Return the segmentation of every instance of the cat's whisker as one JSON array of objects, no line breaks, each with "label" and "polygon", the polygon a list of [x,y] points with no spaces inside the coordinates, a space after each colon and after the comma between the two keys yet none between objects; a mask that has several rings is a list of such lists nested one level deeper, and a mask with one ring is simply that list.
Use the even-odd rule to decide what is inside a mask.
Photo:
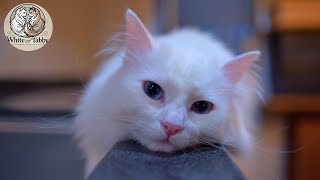
[{"label": "cat's whisker", "polygon": [[78,72],[79,79],[84,89],[85,87],[86,89],[86,86],[83,80],[80,70],[80,64],[79,57],[74,58],[76,59],[77,66],[78,70],[77,72]]},{"label": "cat's whisker", "polygon": [[234,147],[233,144],[229,144],[224,142],[213,139],[209,139],[201,138],[201,139],[214,144],[220,144],[224,146],[230,147]]},{"label": "cat's whisker", "polygon": [[261,146],[256,145],[255,147],[260,150],[261,150],[266,153],[270,153],[283,154],[287,154],[296,153],[304,149],[304,146],[302,146],[298,148],[291,150],[273,150],[261,147]]},{"label": "cat's whisker", "polygon": [[209,146],[216,148],[225,150],[225,148],[223,147],[221,147],[213,143],[203,142],[204,141],[199,141],[199,143],[202,143]]},{"label": "cat's whisker", "polygon": [[72,125],[72,123],[60,123],[62,124],[50,125],[44,125],[40,124],[42,125],[38,124],[32,124],[32,126],[39,128],[49,128],[47,129],[55,128],[59,128],[60,127]]},{"label": "cat's whisker", "polygon": [[199,143],[201,143],[215,148],[220,149],[226,150],[227,149],[223,146],[219,146],[214,143],[207,143],[209,142],[206,143],[202,141],[199,141]]},{"label": "cat's whisker", "polygon": [[189,148],[191,148],[199,152],[200,153],[204,153],[198,149],[193,145],[189,143],[188,144],[187,148],[191,149]]},{"label": "cat's whisker", "polygon": [[[226,150],[226,147],[223,146],[232,147],[233,147],[232,149],[228,148],[228,151],[240,151],[238,150],[231,145],[224,143],[223,142],[212,139],[208,139],[203,137],[199,137],[199,142],[202,143],[206,144],[207,145],[222,149]],[[216,144],[221,144],[222,146],[222,147],[218,145]]]},{"label": "cat's whisker", "polygon": [[[72,117],[76,114],[72,113],[71,113],[53,119],[49,118],[40,117],[36,118],[33,118],[32,121],[31,125],[38,128],[54,128],[61,127],[69,125],[72,125],[72,122],[66,122],[63,119],[67,118]],[[62,120],[64,121],[61,121]]]}]

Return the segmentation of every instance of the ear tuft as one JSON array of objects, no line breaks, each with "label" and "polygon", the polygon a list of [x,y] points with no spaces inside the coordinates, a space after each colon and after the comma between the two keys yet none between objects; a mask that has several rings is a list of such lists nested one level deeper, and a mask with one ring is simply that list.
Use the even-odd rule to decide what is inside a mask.
[{"label": "ear tuft", "polygon": [[252,51],[242,54],[238,56],[233,60],[229,62],[223,66],[223,70],[229,80],[234,84],[238,82],[245,73],[251,66],[259,57],[261,53],[259,52],[261,51],[255,50],[257,51]]},{"label": "ear tuft", "polygon": [[151,36],[139,18],[131,9],[127,9],[126,14],[126,40],[127,44],[126,45],[127,51],[127,55],[131,57],[145,52],[151,50],[152,46],[151,40]]}]

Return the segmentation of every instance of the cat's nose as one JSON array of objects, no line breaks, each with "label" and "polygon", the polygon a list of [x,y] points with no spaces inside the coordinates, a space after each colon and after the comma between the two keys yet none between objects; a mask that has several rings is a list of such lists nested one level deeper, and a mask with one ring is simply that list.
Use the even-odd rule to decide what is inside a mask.
[{"label": "cat's nose", "polygon": [[176,134],[182,130],[183,130],[183,127],[181,125],[177,125],[166,121],[161,121],[161,124],[163,128],[168,136],[171,136]]}]

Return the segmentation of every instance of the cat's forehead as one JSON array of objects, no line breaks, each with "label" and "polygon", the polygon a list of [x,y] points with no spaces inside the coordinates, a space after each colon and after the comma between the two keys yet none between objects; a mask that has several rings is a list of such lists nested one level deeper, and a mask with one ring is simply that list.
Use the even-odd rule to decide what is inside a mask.
[{"label": "cat's forehead", "polygon": [[220,74],[224,63],[231,59],[229,55],[219,54],[219,52],[207,54],[196,49],[185,49],[180,47],[176,47],[171,44],[163,43],[158,48],[153,57],[154,64],[162,73],[167,74],[168,77],[175,77],[171,79],[182,82],[184,81],[188,82],[192,81],[201,82],[205,82],[209,81]]},{"label": "cat's forehead", "polygon": [[184,29],[185,30],[175,31],[167,35],[160,38],[156,38],[155,49],[155,53],[164,60],[166,64],[169,64],[182,72],[194,74],[196,73],[201,74],[205,69],[207,72],[214,71],[217,69],[222,67],[226,62],[230,61],[233,57],[232,53],[219,41],[211,37],[210,35],[196,30]]},{"label": "cat's forehead", "polygon": [[198,95],[197,92],[204,89],[208,87],[207,85],[218,84],[220,83],[222,74],[221,67],[219,64],[212,62],[212,59],[200,53],[189,53],[179,50],[173,48],[169,46],[164,46],[160,48],[158,52],[154,52],[151,58],[150,64],[148,64],[150,70],[148,74],[143,75],[152,78],[149,80],[153,80],[170,89],[172,93],[177,93],[177,95],[186,94]]}]

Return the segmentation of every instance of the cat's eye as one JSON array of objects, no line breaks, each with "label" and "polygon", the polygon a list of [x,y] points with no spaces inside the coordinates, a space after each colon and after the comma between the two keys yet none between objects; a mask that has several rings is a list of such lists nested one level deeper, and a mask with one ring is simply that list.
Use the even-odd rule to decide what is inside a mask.
[{"label": "cat's eye", "polygon": [[196,101],[198,102],[194,102],[191,107],[191,110],[198,114],[205,114],[209,113],[213,108],[215,106],[211,103],[207,101]]},{"label": "cat's eye", "polygon": [[145,94],[151,98],[155,100],[159,100],[164,96],[164,92],[162,88],[157,84],[151,81],[145,81],[143,86]]}]

